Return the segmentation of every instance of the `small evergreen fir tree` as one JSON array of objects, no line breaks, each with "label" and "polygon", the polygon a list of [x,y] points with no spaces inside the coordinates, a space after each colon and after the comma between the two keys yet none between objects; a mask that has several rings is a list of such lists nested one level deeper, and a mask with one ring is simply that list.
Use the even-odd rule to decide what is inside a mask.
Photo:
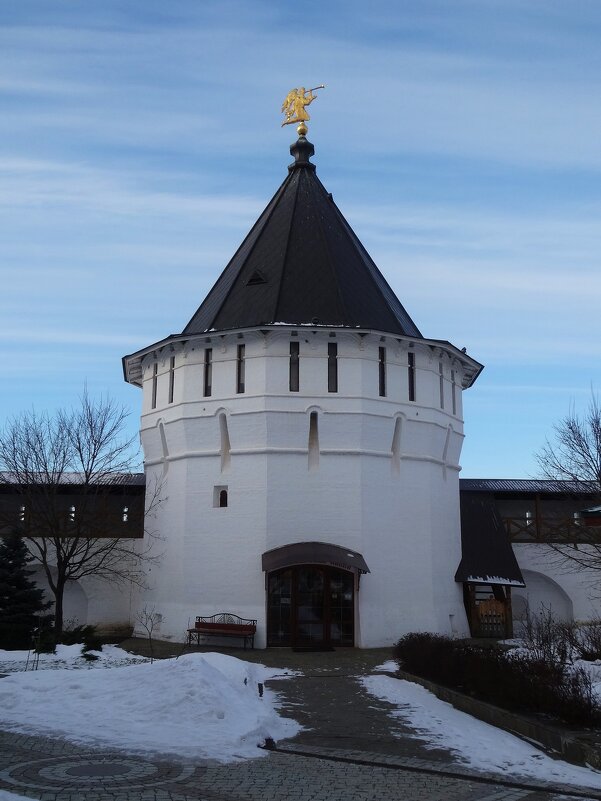
[{"label": "small evergreen fir tree", "polygon": [[16,531],[4,538],[0,539],[0,647],[8,650],[30,648],[33,630],[41,624],[41,614],[52,604],[43,600],[44,592],[30,579],[34,571],[27,568],[32,560],[21,537]]}]

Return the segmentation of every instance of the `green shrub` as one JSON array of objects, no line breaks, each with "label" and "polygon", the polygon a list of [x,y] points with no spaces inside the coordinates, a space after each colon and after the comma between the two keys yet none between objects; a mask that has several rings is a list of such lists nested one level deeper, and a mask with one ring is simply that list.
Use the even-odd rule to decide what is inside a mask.
[{"label": "green shrub", "polygon": [[461,691],[510,710],[540,713],[557,717],[570,724],[583,725],[595,725],[601,722],[601,709],[593,693],[590,676],[583,669],[575,669],[560,661],[552,663],[539,656],[521,652],[517,653],[496,648],[477,646],[464,641],[455,641],[443,636],[426,633],[413,633],[401,638],[394,648],[394,655],[405,670],[445,686]]},{"label": "green shrub", "polygon": [[102,651],[102,639],[96,635],[95,627],[92,625],[74,625],[62,631],[61,642],[66,645],[73,645],[81,643],[83,644],[82,652],[94,650]]}]

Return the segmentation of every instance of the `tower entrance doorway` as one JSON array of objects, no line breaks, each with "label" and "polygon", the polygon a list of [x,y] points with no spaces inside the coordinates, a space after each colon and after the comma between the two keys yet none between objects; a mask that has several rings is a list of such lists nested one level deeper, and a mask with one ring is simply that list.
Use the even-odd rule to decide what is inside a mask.
[{"label": "tower entrance doorway", "polygon": [[267,646],[311,647],[354,646],[354,596],[355,576],[353,572],[328,566],[308,564],[289,567],[268,573],[267,624]]}]

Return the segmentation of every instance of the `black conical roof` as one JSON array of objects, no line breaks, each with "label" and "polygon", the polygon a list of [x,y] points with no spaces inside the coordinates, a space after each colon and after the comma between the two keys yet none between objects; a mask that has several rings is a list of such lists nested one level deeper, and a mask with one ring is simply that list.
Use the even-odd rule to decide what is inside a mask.
[{"label": "black conical roof", "polygon": [[422,337],[419,331],[316,175],[314,166],[309,160],[315,149],[303,136],[289,149],[296,160],[289,168],[289,174],[182,333],[187,334],[279,324],[300,325],[304,324],[379,330],[396,334]]}]

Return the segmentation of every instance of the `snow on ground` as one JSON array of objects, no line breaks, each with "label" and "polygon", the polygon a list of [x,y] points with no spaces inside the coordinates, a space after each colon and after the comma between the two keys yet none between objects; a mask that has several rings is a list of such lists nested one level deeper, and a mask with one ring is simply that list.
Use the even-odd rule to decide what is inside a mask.
[{"label": "snow on ground", "polygon": [[0,680],[0,724],[2,728],[33,734],[60,736],[80,745],[117,748],[131,753],[175,755],[187,758],[210,758],[225,762],[260,756],[265,753],[257,748],[268,736],[276,740],[293,736],[302,728],[295,721],[277,715],[277,695],[265,687],[263,698],[259,697],[258,684],[282,672],[221,654],[186,654],[178,658],[118,667],[108,670],[50,670],[14,673]]},{"label": "snow on ground", "polygon": [[389,672],[396,673],[399,668],[398,663],[394,660],[388,660],[372,669],[375,671],[373,672]]},{"label": "snow on ground", "polygon": [[[148,661],[145,657],[136,656],[115,645],[104,645],[102,651],[93,651],[92,654],[98,658],[92,661],[86,660],[82,655],[82,644],[72,645],[64,645],[58,644],[54,654],[39,654],[38,670],[75,669],[81,669],[115,667]],[[35,660],[38,656],[29,651],[9,651],[0,649],[0,673],[9,673],[25,671],[26,667],[31,670]]]},{"label": "snow on ground", "polygon": [[601,773],[551,758],[528,743],[504,731],[457,710],[451,705],[442,701],[418,684],[382,675],[372,675],[360,679],[361,683],[371,694],[398,706],[398,711],[391,713],[407,721],[416,732],[415,736],[424,741],[432,748],[441,747],[448,749],[472,768],[482,771],[499,773],[585,787],[601,788]]}]

